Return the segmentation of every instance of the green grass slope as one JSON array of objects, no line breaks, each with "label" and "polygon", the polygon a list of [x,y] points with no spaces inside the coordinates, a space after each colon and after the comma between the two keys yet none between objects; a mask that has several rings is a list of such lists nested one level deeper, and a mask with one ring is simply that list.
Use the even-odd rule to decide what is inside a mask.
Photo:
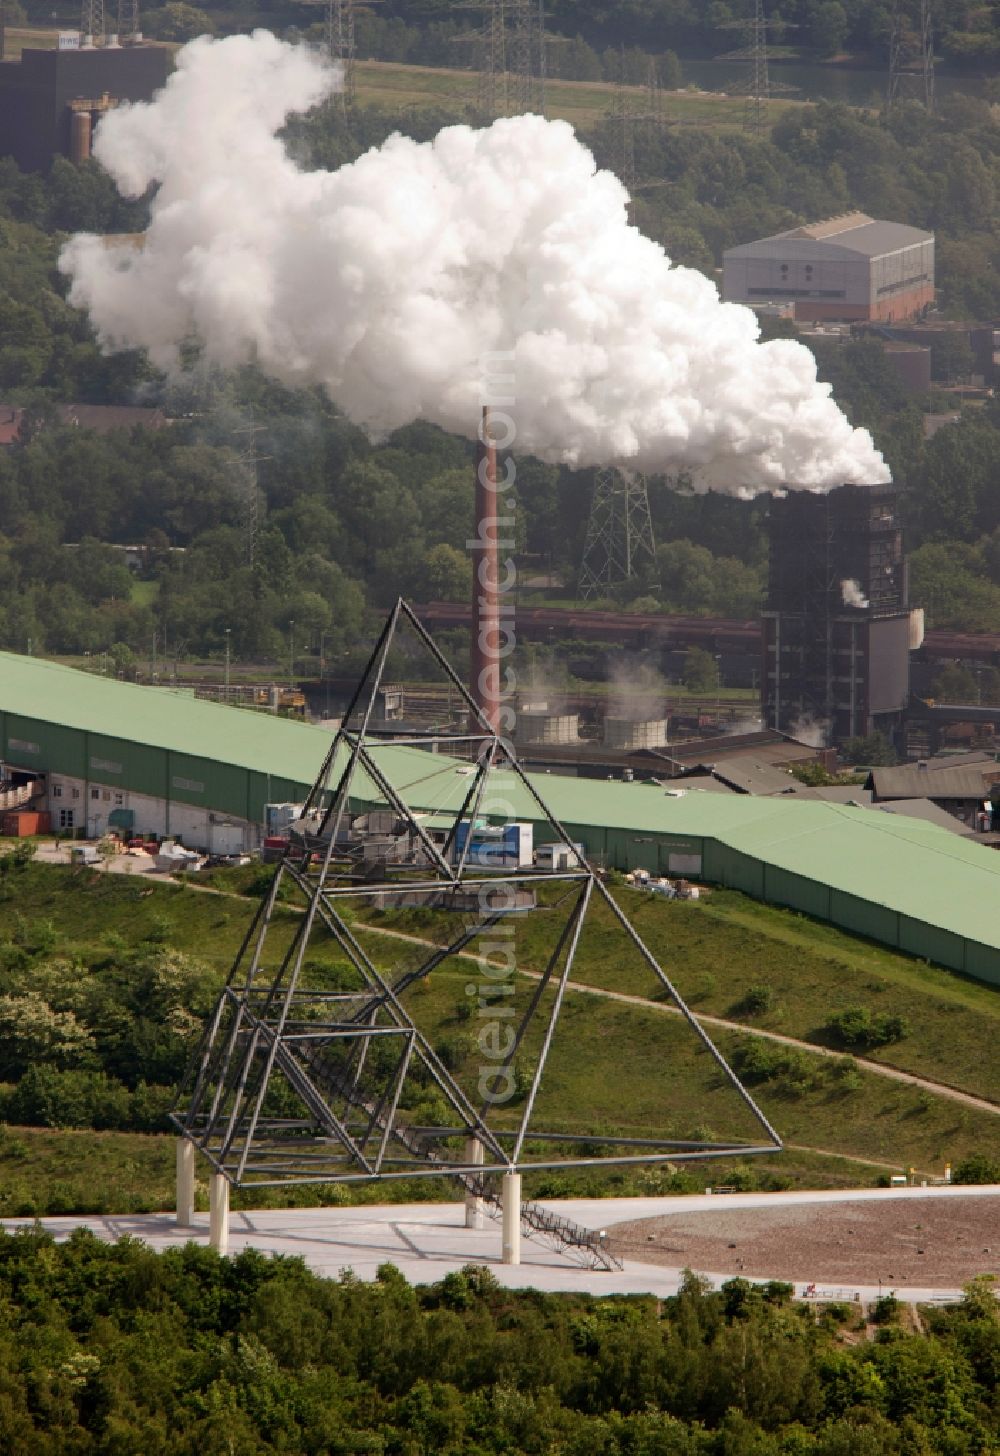
[{"label": "green grass slope", "polygon": [[[791,1148],[778,1158],[706,1167],[675,1180],[663,1169],[614,1174],[538,1173],[529,1182],[535,1194],[581,1191],[653,1191],[727,1181],[806,1186],[870,1185],[880,1173],[913,1165],[924,1175],[940,1174],[944,1163],[996,1148],[999,1126],[995,1115],[858,1068],[854,1061],[777,1048],[752,1034],[756,1027],[823,1042],[829,1014],[855,1004],[904,1016],[906,1035],[877,1055],[931,1080],[996,1100],[997,1074],[990,1052],[1000,1026],[1000,993],[732,893],[718,893],[699,903],[667,902],[617,890],[640,932],[697,1012],[728,1016],[747,1029],[711,1033],[723,1053],[737,1065],[748,1065],[752,1093]],[[581,940],[574,981],[648,999],[648,1004],[625,1004],[569,988],[542,1084],[535,1128],[686,1138],[750,1136],[753,1130],[733,1094],[679,1017],[665,1013],[661,989],[615,928],[607,908],[598,907]],[[9,971],[23,945],[44,940],[49,960],[96,979],[110,957],[120,969],[162,947],[200,961],[210,982],[221,982],[249,926],[253,900],[117,875],[32,865],[0,881],[0,997],[9,994]],[[0,1213],[142,1210],[168,1206],[172,1195],[172,1141],[166,1136],[12,1127],[0,1139]],[[408,1010],[463,1084],[472,1087],[482,1061],[470,988],[481,975],[473,961],[451,962],[407,993]],[[520,970],[541,971],[562,922],[554,907],[517,921],[517,962]],[[422,948],[358,927],[370,955],[388,972],[419,962]],[[458,929],[458,922],[413,911],[374,916],[380,928],[428,936]],[[320,935],[308,949],[309,975],[322,984],[343,966],[334,941]],[[294,906],[278,906],[267,962],[275,965],[300,919]],[[540,1048],[541,1026],[524,1041],[519,1093],[503,1118],[515,1119]],[[258,870],[215,876],[219,889],[259,887],[267,878]],[[399,1196],[452,1197],[446,1184],[397,1185]],[[537,983],[518,976],[513,1005],[523,1010]],[[284,1194],[249,1192],[236,1201],[243,1206],[286,1200]],[[747,1009],[747,992],[768,987],[766,1011]],[[775,1054],[763,1069],[751,1059],[763,1046]],[[541,1011],[552,1010],[552,988],[542,994]],[[328,1188],[322,1197],[341,1202],[343,1192]],[[349,1197],[371,1199],[375,1191],[357,1189]],[[296,1194],[296,1201],[316,1201],[312,1191]]]}]

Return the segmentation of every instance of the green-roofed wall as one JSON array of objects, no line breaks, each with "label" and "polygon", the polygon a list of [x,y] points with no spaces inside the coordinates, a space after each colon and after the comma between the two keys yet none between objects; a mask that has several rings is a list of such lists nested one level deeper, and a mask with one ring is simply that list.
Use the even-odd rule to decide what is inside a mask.
[{"label": "green-roofed wall", "polygon": [[[695,791],[677,797],[651,785],[615,783],[545,774],[529,776],[529,790],[503,773],[489,793],[499,812],[534,824],[536,844],[553,838],[535,796],[541,796],[573,841],[584,843],[589,857],[612,868],[677,874],[694,857],[705,880],[802,912],[1000,987],[1000,854],[943,829],[868,809],[813,801],[726,796]],[[300,800],[313,781],[331,742],[328,731],[160,690],[106,680],[49,663],[0,653],[0,756],[12,764],[108,785],[261,823],[266,803]],[[412,809],[432,815],[458,812],[468,787],[467,769],[448,757],[386,743],[373,750],[382,770]],[[352,795],[356,808],[383,802],[373,783],[359,770]]]}]

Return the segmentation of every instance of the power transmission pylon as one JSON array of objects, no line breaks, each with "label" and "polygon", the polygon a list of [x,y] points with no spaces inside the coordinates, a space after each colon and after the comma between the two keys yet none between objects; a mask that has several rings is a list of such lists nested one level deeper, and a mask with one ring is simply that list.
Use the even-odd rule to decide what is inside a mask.
[{"label": "power transmission pylon", "polygon": [[662,126],[666,119],[666,113],[663,90],[661,85],[658,66],[655,58],[651,57],[648,64],[646,88],[646,109],[644,119],[651,127],[656,128]]},{"label": "power transmission pylon", "polygon": [[933,21],[932,0],[921,0],[921,63],[925,108],[929,114],[933,114],[935,107],[935,94],[934,71],[935,62],[933,43]]},{"label": "power transmission pylon", "polygon": [[545,0],[537,0],[537,57],[538,69],[537,92],[537,112],[543,117],[547,115],[547,44]]},{"label": "power transmission pylon", "polygon": [[545,115],[547,67],[544,0],[488,0],[482,33],[479,96],[479,110],[490,119],[533,112]]},{"label": "power transmission pylon", "polygon": [[479,110],[491,120],[508,114],[509,105],[506,48],[506,11],[505,0],[490,0],[484,22],[482,42],[483,57],[480,67]]},{"label": "power transmission pylon", "polygon": [[535,70],[533,60],[534,0],[509,0],[511,13],[511,40],[509,50],[511,72],[510,79],[510,98],[515,116],[525,114],[533,109]]},{"label": "power transmission pylon", "polygon": [[749,0],[750,9],[745,21],[727,22],[725,27],[738,26],[744,30],[744,44],[742,48],[717,57],[718,60],[744,62],[749,68],[748,79],[737,88],[745,95],[743,130],[761,137],[767,132],[767,107],[773,94],[790,92],[796,88],[780,83],[774,83],[770,77],[767,35],[767,21],[764,0]]},{"label": "power transmission pylon", "polygon": [[620,180],[630,193],[635,189],[637,179],[635,160],[635,119],[625,77],[625,65],[624,46],[620,52],[619,74],[612,103],[611,114],[618,142],[618,169]]},{"label": "power transmission pylon", "polygon": [[119,39],[135,38],[139,33],[140,28],[139,7],[138,0],[118,0],[117,17],[117,23]]},{"label": "power transmission pylon", "polygon": [[328,56],[342,67],[342,86],[339,94],[340,106],[345,112],[353,108],[356,100],[355,46],[355,14],[353,0],[327,0],[326,12],[325,45]]},{"label": "power transmission pylon", "polygon": [[904,99],[920,101],[930,115],[934,112],[935,96],[933,30],[933,11],[932,0],[920,0],[919,23],[919,34],[914,38],[909,26],[908,7],[904,0],[895,0],[891,17],[889,48],[889,77],[887,105],[890,110]]},{"label": "power transmission pylon", "polygon": [[104,43],[105,29],[104,0],[82,0],[81,13],[81,30],[83,37],[91,37],[91,42],[95,47]]},{"label": "power transmission pylon", "polygon": [[259,462],[270,457],[260,455],[257,449],[257,437],[263,428],[255,423],[252,408],[249,412],[249,425],[235,433],[249,435],[248,448],[232,460],[232,465],[239,471],[241,492],[241,514],[244,537],[244,551],[246,564],[252,568],[256,565],[260,509]]},{"label": "power transmission pylon", "polygon": [[655,544],[645,475],[604,467],[597,471],[579,579],[579,595],[585,599],[608,596],[613,588],[636,577],[644,565],[656,572]]}]

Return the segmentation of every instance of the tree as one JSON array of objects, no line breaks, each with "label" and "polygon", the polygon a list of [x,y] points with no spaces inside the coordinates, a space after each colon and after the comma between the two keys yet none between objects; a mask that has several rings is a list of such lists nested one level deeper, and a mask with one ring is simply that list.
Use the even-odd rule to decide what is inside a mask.
[{"label": "tree", "polygon": [[931,694],[935,701],[956,704],[971,704],[977,702],[978,694],[976,677],[970,669],[956,663],[948,665],[940,671],[932,683]]},{"label": "tree", "polygon": [[683,672],[684,685],[693,693],[710,693],[716,691],[720,685],[719,666],[715,657],[704,649],[697,647],[691,647],[686,651]]},{"label": "tree", "polygon": [[133,668],[135,663],[135,655],[132,649],[124,642],[114,642],[108,650],[116,675],[123,676]]},{"label": "tree", "polygon": [[145,11],[143,15],[144,28],[148,34],[162,40],[184,43],[201,35],[214,35],[216,30],[215,23],[206,12],[181,0],[172,0],[160,9]]},{"label": "tree", "polygon": [[423,601],[465,601],[470,597],[472,586],[472,575],[468,555],[448,545],[443,543],[430,548],[413,578],[413,590]]},{"label": "tree", "polygon": [[873,766],[894,765],[897,761],[897,756],[890,740],[882,733],[876,732],[866,736],[850,738],[841,745],[839,752],[844,761],[850,764]]},{"label": "tree", "polygon": [[833,55],[843,50],[849,31],[848,18],[843,6],[836,0],[824,0],[813,9],[808,32],[809,43],[823,56]]}]

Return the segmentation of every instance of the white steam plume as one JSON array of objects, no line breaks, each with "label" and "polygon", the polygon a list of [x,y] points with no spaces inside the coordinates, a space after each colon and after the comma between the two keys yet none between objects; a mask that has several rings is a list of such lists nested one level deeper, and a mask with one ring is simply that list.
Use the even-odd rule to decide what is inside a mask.
[{"label": "white steam plume", "polygon": [[870,601],[864,596],[859,583],[855,578],[841,581],[841,592],[844,605],[861,609],[867,609]]},{"label": "white steam plume", "polygon": [[715,286],[695,270],[672,266],[660,247],[627,223],[627,193],[611,173],[599,170],[568,124],[529,116],[500,120],[484,131],[452,126],[424,145],[398,135],[335,173],[299,170],[276,135],[288,115],[316,105],[336,84],[336,75],[313,54],[262,32],[215,41],[201,38],[178,52],[176,72],[153,102],[120,107],[100,123],[94,153],[127,196],[159,184],[143,248],[110,247],[93,235],[77,234],[64,248],[60,265],[72,279],[71,302],[88,310],[105,348],[144,347],[160,368],[176,368],[180,343],[197,335],[211,359],[228,367],[251,358],[286,385],[321,384],[350,418],[378,437],[420,416],[466,436],[478,427],[484,355],[513,349],[518,450],[574,466],[621,462],[650,472],[692,470],[698,486],[742,493],[781,485],[816,490],[889,478],[868,432],[853,429],[816,378],[813,355],[794,341],[759,343],[756,317],[744,307],[720,304]]}]

